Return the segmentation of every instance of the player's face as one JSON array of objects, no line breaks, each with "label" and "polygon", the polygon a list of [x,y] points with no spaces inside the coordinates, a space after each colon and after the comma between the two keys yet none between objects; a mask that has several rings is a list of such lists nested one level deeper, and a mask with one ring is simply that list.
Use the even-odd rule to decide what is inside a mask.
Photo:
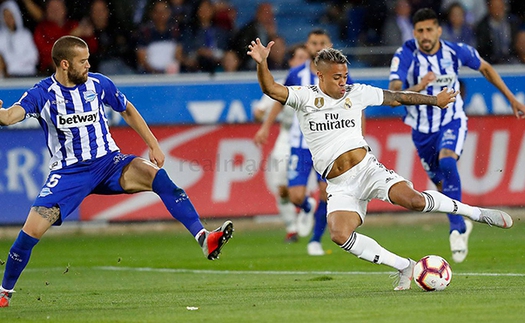
[{"label": "player's face", "polygon": [[437,52],[439,48],[439,40],[442,33],[442,29],[439,25],[436,20],[429,19],[427,20],[421,21],[415,24],[413,33],[421,51],[428,54],[433,54]]},{"label": "player's face", "polygon": [[318,70],[317,74],[319,79],[319,85],[322,91],[329,96],[335,99],[343,98],[346,90],[346,84],[348,76],[348,68],[346,64],[322,64],[318,66]]},{"label": "player's face", "polygon": [[306,47],[311,59],[313,60],[319,51],[323,49],[332,47],[332,44],[329,37],[327,35],[323,35],[311,34],[308,38],[307,42],[306,43]]},{"label": "player's face", "polygon": [[298,48],[295,52],[294,56],[290,59],[289,64],[290,67],[294,67],[298,66],[302,64],[307,60],[309,59],[309,55],[307,51],[306,50],[302,48]]},{"label": "player's face", "polygon": [[88,61],[89,56],[89,52],[88,48],[77,47],[74,48],[75,54],[73,58],[69,63],[67,74],[70,82],[77,85],[85,83],[87,81],[90,65]]}]

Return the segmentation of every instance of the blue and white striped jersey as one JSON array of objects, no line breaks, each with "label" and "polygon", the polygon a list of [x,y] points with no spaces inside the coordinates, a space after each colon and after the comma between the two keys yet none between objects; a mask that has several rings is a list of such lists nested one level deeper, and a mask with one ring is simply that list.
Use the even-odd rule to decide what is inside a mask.
[{"label": "blue and white striped jersey", "polygon": [[[432,95],[437,95],[445,86],[449,89],[459,90],[458,72],[461,66],[466,66],[478,71],[482,62],[476,49],[463,43],[454,43],[442,40],[440,48],[434,55],[427,55],[419,50],[416,40],[413,39],[405,42],[396,52],[392,60],[390,68],[390,81],[399,80],[403,82],[405,89],[418,84],[424,75],[431,71],[436,75],[436,80],[420,93]],[[403,121],[415,130],[424,133],[433,133],[439,131],[440,127],[455,119],[467,119],[463,108],[464,102],[459,94],[455,102],[446,109],[442,110],[438,107],[422,105],[405,106],[406,114]]]},{"label": "blue and white striped jersey", "polygon": [[101,157],[111,152],[119,150],[110,133],[105,108],[110,107],[119,113],[126,109],[127,99],[116,87],[110,79],[101,74],[89,73],[86,83],[69,88],[62,85],[52,76],[42,80],[26,92],[16,104],[22,106],[26,112],[26,117],[33,117],[37,118],[45,134],[47,146],[51,154],[50,169],[55,170],[83,161]]},{"label": "blue and white striped jersey", "polygon": [[[300,86],[317,85],[319,82],[317,75],[310,68],[310,59],[303,64],[291,69],[288,74],[284,83],[285,86]],[[290,144],[292,148],[301,148],[308,149],[306,141],[300,129],[300,126],[296,116],[294,119],[292,125],[290,129]],[[349,75],[347,80],[347,84],[352,84],[353,82]]]}]

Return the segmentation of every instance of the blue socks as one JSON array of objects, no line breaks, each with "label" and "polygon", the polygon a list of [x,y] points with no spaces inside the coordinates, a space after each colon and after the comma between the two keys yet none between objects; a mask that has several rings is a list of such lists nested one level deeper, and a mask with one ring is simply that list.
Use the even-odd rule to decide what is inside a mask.
[{"label": "blue socks", "polygon": [[305,197],[301,205],[296,205],[299,207],[307,213],[310,212],[311,208],[311,206],[308,200],[308,196],[305,196]]},{"label": "blue socks", "polygon": [[[446,196],[458,201],[461,201],[461,183],[459,173],[457,167],[457,162],[455,158],[451,157],[447,157],[439,160],[439,166],[442,173],[443,173],[442,192]],[[456,230],[460,233],[464,233],[466,230],[464,219],[462,216],[451,214],[447,214],[449,219],[450,227],[450,232]]]},{"label": "blue socks", "polygon": [[191,233],[194,237],[204,228],[194,207],[183,189],[174,184],[164,169],[160,169],[157,173],[152,184],[152,189],[161,199],[172,216],[183,224]]},{"label": "blue socks", "polygon": [[327,202],[325,201],[320,200],[319,205],[314,215],[315,222],[313,230],[313,234],[311,238],[310,242],[315,241],[320,242],[323,234],[327,225]]},{"label": "blue socks", "polygon": [[39,239],[34,238],[28,235],[24,231],[20,231],[19,235],[13,244],[10,250],[6,264],[4,275],[2,283],[2,287],[7,290],[12,290],[14,287],[20,275],[28,263],[30,258],[31,252],[34,246],[38,243]]}]

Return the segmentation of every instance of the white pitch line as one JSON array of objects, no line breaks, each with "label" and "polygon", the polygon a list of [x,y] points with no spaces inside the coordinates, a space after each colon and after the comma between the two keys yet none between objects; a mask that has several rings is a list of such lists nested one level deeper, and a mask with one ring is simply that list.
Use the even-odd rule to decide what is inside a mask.
[{"label": "white pitch line", "polygon": [[[151,272],[174,273],[212,274],[240,274],[244,275],[248,274],[259,275],[381,275],[392,274],[392,272],[374,272],[352,271],[345,272],[323,271],[242,271],[220,270],[209,270],[187,269],[163,268],[135,267],[98,266],[100,267],[92,267],[95,269],[113,271],[134,271]],[[453,275],[464,276],[484,276],[507,277],[525,277],[525,273],[461,273],[453,272]]]}]

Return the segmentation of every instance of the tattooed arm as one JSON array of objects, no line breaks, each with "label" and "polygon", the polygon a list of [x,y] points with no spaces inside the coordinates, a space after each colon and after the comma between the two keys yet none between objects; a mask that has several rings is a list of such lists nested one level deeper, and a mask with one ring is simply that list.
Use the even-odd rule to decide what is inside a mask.
[{"label": "tattooed arm", "polygon": [[448,104],[455,101],[457,96],[459,92],[455,91],[449,92],[447,88],[444,88],[440,93],[435,96],[422,94],[414,92],[408,91],[397,91],[383,90],[383,105],[397,106],[402,105],[432,105],[440,107],[442,109],[446,108]]}]

